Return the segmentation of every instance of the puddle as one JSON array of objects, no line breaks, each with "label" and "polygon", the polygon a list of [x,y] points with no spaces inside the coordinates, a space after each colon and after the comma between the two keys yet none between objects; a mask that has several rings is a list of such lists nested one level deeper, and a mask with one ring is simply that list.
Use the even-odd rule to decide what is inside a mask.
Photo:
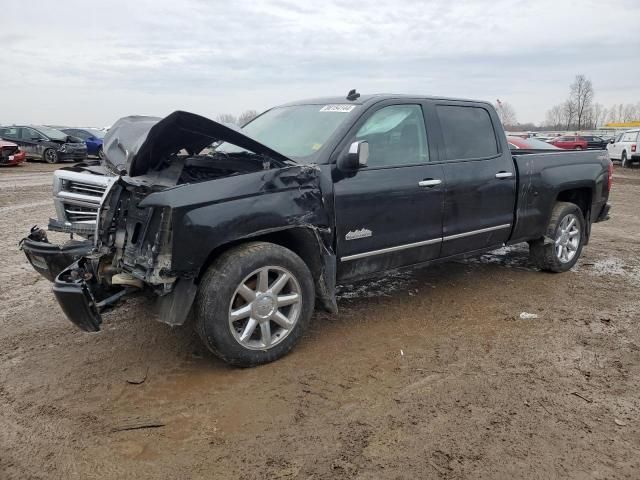
[{"label": "puddle", "polygon": [[398,271],[386,273],[384,277],[370,279],[350,284],[341,285],[337,287],[336,294],[338,301],[344,299],[371,298],[385,296],[390,296],[394,293],[402,290],[406,290],[414,276],[411,270],[405,271]]},{"label": "puddle", "polygon": [[536,270],[529,259],[529,250],[528,245],[523,243],[514,245],[506,246],[492,251],[479,256],[461,260],[460,263],[471,264],[479,264],[498,265],[513,268],[523,269],[532,271]]},{"label": "puddle", "polygon": [[581,265],[585,272],[591,275],[599,277],[608,277],[612,276],[617,277],[622,277],[627,280],[633,285],[640,285],[640,269],[638,265],[632,265],[625,262],[622,259],[615,257],[593,261],[592,263],[585,263]]}]

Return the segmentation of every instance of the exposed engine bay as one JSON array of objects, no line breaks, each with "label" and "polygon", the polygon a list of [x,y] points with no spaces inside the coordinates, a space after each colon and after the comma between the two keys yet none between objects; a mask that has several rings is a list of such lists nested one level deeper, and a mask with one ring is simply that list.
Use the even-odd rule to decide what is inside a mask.
[{"label": "exposed engine bay", "polygon": [[[49,230],[70,233],[72,241],[60,246],[50,244],[44,230],[35,227],[22,245],[33,267],[47,278],[55,282],[54,291],[68,317],[84,330],[95,331],[99,329],[101,310],[133,291],[147,291],[161,297],[171,294],[182,279],[182,288],[192,300],[195,293],[184,273],[174,271],[172,263],[172,208],[142,204],[144,200],[155,193],[224,178],[255,173],[289,165],[293,162],[235,130],[202,117],[185,112],[175,112],[164,119],[145,117],[126,117],[115,124],[104,139],[106,162],[89,162],[55,171],[54,194],[58,219],[50,219]],[[164,304],[167,323],[182,323],[187,313]],[[225,141],[248,150],[231,153],[215,150],[210,146]],[[66,311],[79,303],[84,304],[82,313]],[[65,300],[68,295],[84,296],[84,302]],[[87,239],[83,241],[74,240],[74,235]]]}]

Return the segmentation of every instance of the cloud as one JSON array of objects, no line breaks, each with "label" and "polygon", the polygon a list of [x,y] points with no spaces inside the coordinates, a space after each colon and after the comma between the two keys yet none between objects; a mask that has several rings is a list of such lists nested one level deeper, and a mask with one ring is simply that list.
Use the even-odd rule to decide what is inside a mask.
[{"label": "cloud", "polygon": [[640,65],[637,60],[640,42],[635,33],[621,24],[621,11],[626,25],[640,24],[640,6],[630,0],[599,1],[452,1],[407,2],[380,0],[375,2],[330,0],[323,2],[295,2],[290,0],[217,2],[203,0],[165,1],[56,2],[32,1],[3,6],[2,58],[0,122],[41,122],[75,124],[109,124],[122,115],[135,113],[163,115],[178,107],[212,116],[221,112],[238,113],[247,108],[263,109],[275,104],[299,98],[341,94],[356,86],[362,92],[392,91],[506,100],[515,107],[520,120],[542,121],[546,109],[564,98],[574,74],[583,73],[593,80],[599,102],[637,102],[640,98],[640,86],[628,80],[638,78]]}]

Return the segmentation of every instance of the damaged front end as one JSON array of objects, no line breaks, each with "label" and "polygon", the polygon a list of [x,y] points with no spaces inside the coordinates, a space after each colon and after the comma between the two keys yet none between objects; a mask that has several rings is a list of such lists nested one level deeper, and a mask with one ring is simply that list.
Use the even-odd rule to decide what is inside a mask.
[{"label": "damaged front end", "polygon": [[[104,139],[106,162],[101,166],[78,167],[56,176],[55,190],[58,219],[50,222],[49,229],[84,237],[61,245],[49,243],[45,231],[35,228],[20,244],[34,269],[54,283],[53,291],[65,314],[72,322],[85,331],[98,331],[102,322],[101,313],[127,295],[144,292],[153,298],[159,320],[172,325],[184,324],[196,294],[198,275],[214,250],[222,244],[249,237],[256,232],[273,232],[295,225],[312,226],[329,224],[319,191],[318,173],[314,167],[299,165],[235,130],[194,114],[176,112],[161,120],[144,117],[128,117],[117,122]],[[219,153],[199,154],[202,149],[222,140],[247,149],[240,154]],[[288,205],[288,211],[276,217],[276,201]],[[317,281],[333,289],[333,282],[323,278]]]}]

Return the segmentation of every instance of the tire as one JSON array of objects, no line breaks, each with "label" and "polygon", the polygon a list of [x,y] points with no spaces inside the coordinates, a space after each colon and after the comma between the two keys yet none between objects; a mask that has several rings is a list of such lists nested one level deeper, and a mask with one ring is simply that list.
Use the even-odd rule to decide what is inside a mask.
[{"label": "tire", "polygon": [[58,156],[57,152],[53,149],[49,148],[44,151],[42,156],[43,160],[47,163],[52,164],[58,163]]},{"label": "tire", "polygon": [[98,151],[98,156],[101,161],[104,160],[105,157],[104,152],[102,147],[100,147]]},{"label": "tire", "polygon": [[[225,252],[210,266],[201,281],[195,301],[195,328],[203,342],[211,352],[229,364],[241,367],[251,367],[275,361],[288,353],[301,337],[310,322],[315,302],[315,291],[312,276],[307,266],[300,257],[293,252],[279,245],[263,242],[251,242],[233,248]],[[279,279],[285,279],[284,287],[277,286]],[[232,312],[236,313],[236,319],[232,320]],[[288,281],[283,274],[291,275]],[[269,337],[269,345],[264,341]],[[297,295],[297,301],[291,301]]]},{"label": "tire", "polygon": [[626,168],[628,165],[628,161],[626,151],[623,151],[621,155],[621,166],[622,168]]},{"label": "tire", "polygon": [[580,146],[577,146],[573,149],[578,150],[582,150],[584,149]]},{"label": "tire", "polygon": [[[529,242],[531,260],[542,270],[557,273],[568,271],[574,266],[580,257],[585,238],[585,220],[582,212],[577,205],[567,202],[557,202],[553,209],[549,223],[546,230],[544,239]],[[567,225],[567,219],[575,221],[574,225],[566,229],[566,236],[562,231]],[[562,255],[567,252],[573,253],[570,255]],[[565,245],[563,249],[558,249],[561,245]],[[560,246],[556,243],[561,242]]]}]

